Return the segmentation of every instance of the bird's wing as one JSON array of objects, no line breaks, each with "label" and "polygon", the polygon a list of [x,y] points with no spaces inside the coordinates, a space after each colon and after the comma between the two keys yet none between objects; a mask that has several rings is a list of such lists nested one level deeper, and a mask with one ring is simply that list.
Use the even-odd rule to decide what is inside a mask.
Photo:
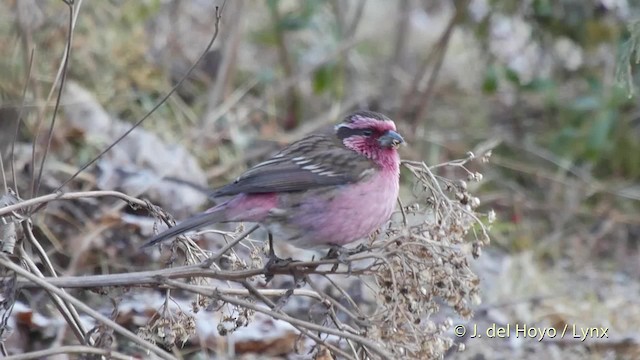
[{"label": "bird's wing", "polygon": [[218,189],[211,194],[212,197],[235,195],[241,193],[262,193],[299,191],[322,186],[339,185],[355,182],[372,174],[376,167],[372,161],[361,155],[345,147],[338,141],[327,135],[311,135],[290,145],[271,158],[251,168],[233,182]]}]

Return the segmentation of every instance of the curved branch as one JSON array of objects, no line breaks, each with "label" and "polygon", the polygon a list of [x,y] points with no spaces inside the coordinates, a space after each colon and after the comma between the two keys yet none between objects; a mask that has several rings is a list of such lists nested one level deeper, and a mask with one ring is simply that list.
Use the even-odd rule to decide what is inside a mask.
[{"label": "curved branch", "polygon": [[12,212],[28,208],[34,205],[39,205],[58,200],[75,200],[85,198],[114,197],[118,198],[132,204],[146,208],[150,205],[145,201],[125,194],[117,191],[85,191],[83,192],[74,192],[66,193],[58,192],[22,201],[12,205],[0,207],[0,216],[8,214]]},{"label": "curved branch", "polygon": [[77,354],[86,355],[90,354],[95,355],[101,355],[112,359],[127,360],[133,359],[130,355],[125,354],[108,349],[104,349],[87,346],[77,345],[70,346],[61,346],[43,350],[35,351],[3,357],[4,360],[24,360],[48,358],[54,355],[65,354]]},{"label": "curved branch", "polygon": [[14,264],[6,255],[0,253],[0,266],[4,267],[16,273],[18,276],[23,277],[36,284],[40,287],[56,295],[75,306],[79,309],[98,321],[106,325],[122,336],[164,359],[172,360],[176,360],[175,357],[156,346],[140,338],[130,331],[90,307],[81,301],[70,295],[61,289],[49,283],[46,278],[41,278],[27,271],[18,265]]}]

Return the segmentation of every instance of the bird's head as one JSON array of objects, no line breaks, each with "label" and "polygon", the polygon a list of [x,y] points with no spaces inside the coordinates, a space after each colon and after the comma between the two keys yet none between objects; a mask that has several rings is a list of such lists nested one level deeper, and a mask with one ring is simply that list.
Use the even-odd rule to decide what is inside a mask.
[{"label": "bird's head", "polygon": [[358,111],[347,116],[340,124],[336,125],[335,130],[337,138],[341,140],[345,147],[357,152],[370,159],[382,166],[390,165],[397,167],[399,163],[399,156],[397,150],[400,145],[404,143],[402,136],[396,132],[396,127],[394,122],[384,115],[369,111]]}]

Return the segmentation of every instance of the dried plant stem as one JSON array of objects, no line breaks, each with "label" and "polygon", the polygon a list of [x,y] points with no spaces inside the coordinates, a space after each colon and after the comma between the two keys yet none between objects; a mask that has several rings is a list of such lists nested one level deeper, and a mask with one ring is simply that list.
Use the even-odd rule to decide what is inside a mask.
[{"label": "dried plant stem", "polygon": [[200,266],[203,268],[208,268],[218,259],[223,255],[230,249],[246,238],[252,233],[258,229],[260,225],[255,225],[241,234],[235,239],[227,244],[215,254],[211,256],[203,262]]},{"label": "dried plant stem", "polygon": [[89,346],[77,345],[73,345],[71,346],[61,346],[43,350],[35,351],[3,357],[4,360],[24,360],[48,358],[55,355],[63,354],[68,355],[68,354],[87,355],[100,355],[111,359],[128,360],[132,359],[131,355],[127,355],[110,349],[103,349]]},{"label": "dried plant stem", "polygon": [[51,284],[46,280],[35,275],[25,270],[21,267],[15,264],[7,257],[3,254],[0,254],[0,266],[4,267],[16,273],[19,277],[23,277],[49,292],[58,296],[64,300],[72,304],[85,313],[93,318],[109,327],[122,336],[164,359],[168,359],[175,360],[176,358],[154,345],[148,342],[143,340],[135,334],[108,318],[98,312],[83,302],[68,294],[61,289]]},{"label": "dried plant stem", "polygon": [[[191,285],[166,279],[166,284],[182,288],[206,296],[210,296],[231,304],[256,311],[272,317],[276,319],[285,321],[293,325],[296,325],[312,331],[333,335],[355,341],[362,345],[367,347],[384,359],[393,359],[393,356],[368,339],[361,336],[341,331],[337,329],[322,326],[295,318],[288,315],[270,310],[250,302],[216,292],[216,289],[210,290],[203,293],[198,289],[192,287]],[[342,356],[349,354],[343,353]]]},{"label": "dried plant stem", "polygon": [[76,200],[86,198],[115,197],[134,205],[149,209],[150,204],[147,202],[120,192],[114,191],[87,191],[83,192],[72,192],[66,193],[58,192],[34,198],[20,202],[19,203],[3,207],[0,207],[0,216],[8,214],[12,212],[22,210],[31,206],[45,204],[52,201],[63,200]]},{"label": "dried plant stem", "polygon": [[215,30],[210,40],[202,54],[170,91],[164,96],[160,100],[152,109],[133,125],[124,133],[108,146],[94,158],[82,166],[70,177],[59,186],[54,192],[58,192],[66,185],[75,178],[83,171],[89,167],[114,147],[134,130],[138,127],[148,118],[161,106],[165,103],[170,96],[176,91],[189,76],[195,68],[202,60],[211,48],[218,35],[219,31],[220,20],[222,16],[222,12],[226,3],[226,0],[221,7],[216,6],[216,13],[214,25]]},{"label": "dried plant stem", "polygon": [[[328,343],[317,336],[309,332],[309,329],[299,324],[292,324],[298,331],[314,340],[319,345],[323,345],[335,352],[343,356],[347,359],[357,360],[348,354],[332,344]],[[247,281],[241,281],[242,285],[246,288],[248,292],[266,305],[274,312],[280,314],[284,314],[280,308],[279,304],[275,303],[265,296],[260,293],[258,289],[257,289]],[[289,289],[283,297],[278,301],[280,304],[282,299],[286,299],[293,294],[293,289]]]},{"label": "dried plant stem", "polygon": [[[453,30],[465,13],[468,4],[468,0],[460,0],[455,2],[455,12],[438,41],[417,72],[412,84],[404,96],[402,105],[399,111],[405,111],[414,105],[415,97],[422,95],[417,105],[417,109],[413,117],[414,125],[423,120],[425,114],[435,88],[435,84],[439,74]],[[425,91],[421,91],[421,84],[426,75],[429,66],[434,60],[435,63],[432,70]],[[403,114],[397,114],[399,117]]]},{"label": "dried plant stem", "polygon": [[[79,10],[81,8],[83,1],[79,0],[76,5],[75,3],[67,3],[69,10],[69,19],[67,39],[62,62],[59,68],[56,80],[52,86],[52,91],[56,87],[58,78],[60,79],[60,83],[58,87],[58,91],[46,140],[47,141],[40,164],[37,179],[34,175],[32,178],[32,191],[31,196],[34,197],[38,194],[44,168],[53,137],[53,132],[55,127],[58,111],[67,74],[67,70],[70,56],[73,36],[74,31],[77,21]],[[33,144],[34,148],[32,153],[35,154],[35,147],[37,143],[37,134]],[[31,164],[35,167],[35,161]]]},{"label": "dried plant stem", "polygon": [[224,99],[227,88],[231,81],[236,64],[237,50],[240,39],[240,35],[242,32],[241,21],[245,0],[236,0],[231,4],[232,8],[228,17],[227,17],[230,28],[227,28],[226,38],[224,38],[226,42],[222,50],[222,59],[218,70],[216,74],[216,80],[212,85],[207,94],[207,104],[206,109],[200,123],[200,129],[205,128],[212,125],[215,120],[219,118],[219,108]]},{"label": "dried plant stem", "polygon": [[[331,274],[358,275],[366,272],[366,270],[357,271],[353,269],[351,272],[345,271],[318,270],[317,266],[339,264],[338,260],[320,260],[305,262],[296,262],[280,267],[271,269],[223,270],[204,268],[201,264],[181,266],[156,270],[102,275],[72,276],[50,277],[43,278],[50,284],[62,288],[88,288],[122,286],[148,286],[163,285],[162,278],[172,279],[191,278],[198,277],[215,279],[225,281],[241,281],[255,276],[266,275],[284,275]],[[380,256],[378,255],[354,255],[345,261],[355,261]],[[22,287],[38,287],[38,285],[28,282],[17,282]]]},{"label": "dried plant stem", "polygon": [[[133,336],[147,348],[152,345],[139,337],[114,326],[112,320],[97,316],[78,300],[65,292],[63,288],[86,289],[116,287],[150,287],[164,290],[166,294],[163,315],[149,321],[152,325],[158,319],[181,323],[169,307],[175,289],[214,299],[235,313],[258,312],[290,324],[305,338],[315,342],[341,358],[356,360],[374,358],[389,359],[410,354],[414,359],[441,353],[448,349],[446,329],[429,320],[433,310],[430,305],[434,296],[455,302],[458,313],[465,317],[472,313],[469,305],[477,292],[477,283],[463,252],[465,235],[462,231],[478,223],[486,237],[486,232],[472,207],[460,205],[458,194],[450,194],[455,183],[431,172],[439,166],[430,167],[422,162],[403,161],[403,165],[411,172],[431,200],[426,202],[428,211],[433,213],[438,222],[423,221],[416,225],[410,220],[419,207],[414,203],[402,208],[403,221],[393,222],[383,231],[384,241],[372,242],[367,252],[353,253],[343,258],[293,262],[284,266],[261,268],[257,260],[248,267],[237,253],[230,257],[230,266],[218,267],[217,261],[253,232],[258,226],[251,227],[241,233],[217,232],[232,239],[220,250],[210,257],[188,239],[186,265],[155,270],[101,275],[57,277],[49,260],[25,222],[29,243],[34,245],[51,277],[43,277],[26,253],[22,255],[33,273],[28,272],[14,264],[6,265],[8,258],[0,255],[0,264],[19,276],[13,288],[20,290],[38,288],[48,292],[72,328],[77,322],[76,307],[127,338]],[[115,197],[133,206],[143,208],[167,221],[167,214],[150,203],[113,190],[51,194],[0,208],[0,214],[18,214],[19,210],[57,200],[79,200],[85,198]],[[320,306],[320,321],[307,321],[294,318],[281,310],[291,297]],[[290,275],[296,284],[308,288],[258,289],[252,281],[276,275]],[[369,289],[374,299],[357,298],[336,277],[358,276]],[[475,156],[471,153],[467,158],[447,162],[446,166],[465,169]],[[441,330],[434,333],[425,326],[425,321]],[[196,257],[188,254],[198,250],[202,251]],[[74,329],[77,334],[86,333],[81,329]],[[172,251],[182,245],[177,242]],[[439,226],[445,227],[440,235]],[[453,278],[460,280],[456,286]],[[163,350],[153,347],[157,353]]]},{"label": "dried plant stem", "polygon": [[[83,326],[78,313],[74,306],[64,301],[58,296],[50,292],[48,292],[52,300],[69,325],[80,343],[85,345],[87,341],[86,336],[86,330]],[[40,258],[46,269],[52,276],[56,275],[55,270],[48,257],[34,236],[28,221],[23,221],[23,229],[32,247],[35,248]],[[36,265],[27,254],[23,247],[20,247],[21,258],[26,262],[31,272],[44,279],[44,276]]]},{"label": "dried plant stem", "polygon": [[[291,58],[286,44],[285,33],[281,25],[281,16],[278,7],[277,1],[273,6],[269,6],[270,13],[273,23],[277,49],[280,61],[285,77],[289,78],[293,76],[295,72]],[[300,122],[301,110],[301,103],[299,91],[298,91],[297,83],[288,88],[288,95],[285,97],[287,102],[287,117],[284,125],[285,129],[289,130],[297,127],[298,123]]]},{"label": "dried plant stem", "polygon": [[393,98],[392,93],[393,95],[396,90],[397,83],[393,79],[394,68],[400,66],[405,53],[410,21],[408,21],[411,9],[409,0],[401,0],[397,2],[398,12],[396,19],[394,39],[394,48],[391,56],[385,65],[384,74],[382,77],[383,80],[381,84],[380,98],[383,100]]},{"label": "dried plant stem", "polygon": [[12,142],[11,143],[11,153],[10,157],[13,186],[17,196],[19,197],[20,192],[19,192],[16,172],[15,167],[15,145],[18,140],[19,131],[22,123],[22,117],[25,106],[27,89],[30,81],[32,72],[35,50],[35,48],[33,48],[30,53],[29,61],[27,70],[25,83],[22,92],[20,109],[19,110],[16,124]]}]

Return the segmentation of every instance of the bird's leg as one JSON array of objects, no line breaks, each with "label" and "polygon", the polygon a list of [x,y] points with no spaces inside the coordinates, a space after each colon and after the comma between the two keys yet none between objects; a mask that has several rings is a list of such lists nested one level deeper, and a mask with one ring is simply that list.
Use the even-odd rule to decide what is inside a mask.
[{"label": "bird's leg", "polygon": [[331,271],[333,272],[337,270],[340,264],[347,264],[348,268],[348,273],[351,274],[351,262],[347,261],[348,253],[347,254],[348,249],[346,249],[338,245],[331,245],[331,246],[327,254],[323,259],[335,259],[338,261],[332,266]]},{"label": "bird's leg", "polygon": [[370,250],[370,247],[362,243],[356,247],[352,249],[345,248],[338,245],[331,245],[329,250],[327,254],[323,259],[336,259],[342,263],[346,263],[347,257],[353,255]]},{"label": "bird's leg", "polygon": [[329,251],[323,259],[336,259],[337,263],[332,267],[331,271],[336,271],[340,263],[341,264],[346,264],[348,268],[348,275],[351,275],[352,267],[351,261],[348,261],[348,257],[355,254],[370,250],[370,247],[362,243],[356,247],[352,249],[348,249],[337,245],[331,245]]},{"label": "bird's leg", "polygon": [[344,249],[340,246],[336,245],[331,245],[327,254],[324,258],[325,259],[339,259],[342,254]]},{"label": "bird's leg", "polygon": [[268,231],[268,241],[269,245],[268,258],[269,259],[266,265],[265,264],[265,268],[268,272],[271,269],[279,267],[285,267],[295,261],[291,258],[284,259],[277,256],[274,249],[273,242],[273,235]]},{"label": "bird's leg", "polygon": [[371,247],[362,243],[356,247],[352,249],[348,250],[350,255],[358,254],[363,252],[370,251],[371,249]]},{"label": "bird's leg", "polygon": [[271,232],[268,232],[268,237],[269,251],[268,253],[269,259],[277,259],[277,257],[275,253],[273,242],[273,236]]}]

